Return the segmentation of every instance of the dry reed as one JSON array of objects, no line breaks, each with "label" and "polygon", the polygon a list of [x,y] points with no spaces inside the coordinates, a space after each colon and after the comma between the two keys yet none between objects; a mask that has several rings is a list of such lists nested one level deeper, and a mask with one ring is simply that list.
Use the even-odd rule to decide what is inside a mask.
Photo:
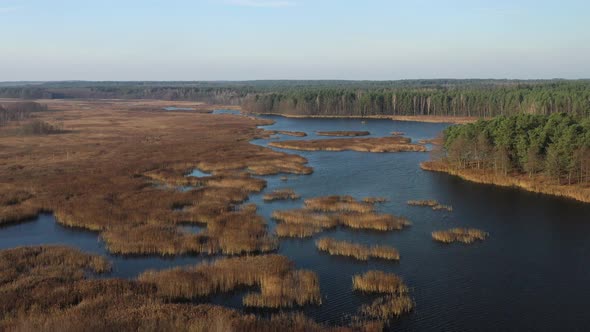
[{"label": "dry reed", "polygon": [[320,227],[312,225],[304,224],[295,224],[281,223],[276,226],[275,231],[278,237],[306,238],[310,237],[323,231],[324,229]]},{"label": "dry reed", "polygon": [[265,194],[263,198],[265,202],[266,201],[285,200],[296,200],[300,198],[300,196],[296,194],[294,190],[292,189],[278,189],[271,192],[273,193]]},{"label": "dry reed", "polygon": [[332,136],[351,137],[362,136],[366,136],[370,135],[370,132],[366,131],[318,131],[315,133],[319,136]]},{"label": "dry reed", "polygon": [[351,257],[360,260],[367,260],[370,258],[377,258],[391,260],[399,260],[400,258],[399,252],[395,248],[387,246],[374,246],[370,247],[345,241],[340,241],[330,238],[322,238],[316,241],[316,247],[321,251],[327,252],[331,255],[335,255]]},{"label": "dry reed", "polygon": [[384,197],[366,197],[361,200],[365,203],[371,204],[384,203],[388,201],[388,198]]},{"label": "dry reed", "polygon": [[382,272],[383,271],[371,270],[362,275],[357,275],[353,276],[353,289],[356,290],[366,292],[388,294],[403,294],[408,292],[408,288],[404,283],[402,278],[394,274]]},{"label": "dry reed", "polygon": [[432,233],[432,238],[437,241],[445,243],[449,243],[458,242],[469,244],[473,243],[477,241],[482,241],[486,239],[489,235],[488,233],[477,229],[469,228],[453,228],[453,229],[442,231],[436,231]]},{"label": "dry reed", "polygon": [[372,212],[374,208],[371,204],[364,203],[356,201],[353,197],[349,196],[327,196],[323,197],[319,197],[304,200],[305,208],[310,210],[324,212],[354,212],[365,213]]},{"label": "dry reed", "polygon": [[358,138],[318,139],[320,140],[290,140],[286,141],[270,142],[269,146],[280,148],[307,151],[347,151],[370,152],[380,153],[389,152],[423,152],[428,151],[424,145],[412,144],[409,138],[397,136],[392,137]]}]

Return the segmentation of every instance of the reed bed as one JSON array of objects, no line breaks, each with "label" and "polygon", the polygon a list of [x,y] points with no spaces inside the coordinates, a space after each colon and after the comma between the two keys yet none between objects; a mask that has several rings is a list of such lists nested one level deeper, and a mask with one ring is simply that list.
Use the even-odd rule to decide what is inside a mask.
[{"label": "reed bed", "polygon": [[269,146],[286,149],[309,151],[347,151],[370,152],[378,153],[391,152],[427,152],[425,145],[413,144],[409,138],[397,136],[391,137],[373,137],[328,139],[308,140],[290,140],[286,141],[270,142]]},{"label": "reed bed", "polygon": [[366,213],[346,213],[342,214],[338,214],[337,218],[340,224],[347,227],[357,229],[384,231],[401,230],[406,227],[411,225],[410,221],[403,217],[388,214]]},{"label": "reed bed", "polygon": [[275,132],[282,135],[300,137],[305,137],[308,135],[304,132],[296,131],[292,131],[280,130]]},{"label": "reed bed", "polygon": [[316,247],[321,251],[327,252],[331,255],[335,255],[351,257],[356,259],[365,261],[371,258],[377,258],[389,260],[399,260],[400,258],[399,252],[395,248],[387,246],[372,246],[372,247],[345,241],[340,241],[330,238],[322,238],[316,241]]},{"label": "reed bed", "polygon": [[382,272],[383,271],[371,270],[362,275],[357,275],[353,276],[353,289],[358,291],[374,293],[389,294],[404,294],[408,292],[408,288],[405,284],[402,278],[394,274]]},{"label": "reed bed", "polygon": [[409,200],[406,204],[413,206],[420,206],[431,207],[434,211],[444,210],[449,212],[453,212],[453,207],[449,205],[444,205],[440,203],[436,200]]},{"label": "reed bed", "polygon": [[304,202],[306,209],[322,212],[353,212],[366,213],[371,212],[375,209],[372,204],[365,203],[356,201],[353,197],[349,196],[329,196],[306,199]]},{"label": "reed bed", "polygon": [[370,135],[370,131],[318,131],[315,133],[319,136],[334,136],[349,137],[366,136]]},{"label": "reed bed", "polygon": [[391,132],[391,135],[394,136],[404,136],[405,134],[404,132],[398,131],[395,131]]},{"label": "reed bed", "polygon": [[[380,331],[383,327],[379,321],[364,321],[351,327],[330,327],[319,324],[300,313],[280,313],[264,318],[211,304],[173,303],[162,297],[154,284],[135,280],[113,279],[87,279],[88,272],[100,273],[109,271],[110,265],[102,257],[85,254],[76,249],[58,246],[42,246],[38,247],[26,247],[0,251],[0,292],[2,296],[0,303],[0,330],[5,331],[209,331],[341,331]],[[292,275],[287,272],[286,281],[265,281],[265,294],[273,299],[273,304],[285,302],[275,300],[282,298],[281,292],[293,293],[293,287],[315,287],[317,279],[307,271],[293,271]],[[290,263],[284,259],[268,259],[266,264],[262,264],[267,271],[275,272],[290,269]],[[290,296],[294,304],[319,300],[318,293],[303,291]],[[221,262],[219,268],[226,268]],[[249,273],[254,269],[245,269]]]},{"label": "reed bed", "polygon": [[489,170],[468,168],[466,169],[459,169],[444,161],[430,161],[424,162],[420,165],[423,170],[438,172],[442,172],[457,176],[465,180],[478,183],[491,184],[506,187],[517,187],[527,191],[546,194],[550,195],[571,198],[583,202],[590,203],[590,187],[582,185],[571,185],[559,184],[554,181],[548,179],[542,174],[534,176],[510,174],[506,175]]},{"label": "reed bed", "polygon": [[249,306],[274,308],[300,306],[308,304],[320,304],[321,300],[317,276],[312,271],[298,270],[293,270],[293,265],[286,257],[277,255],[268,255],[219,259],[212,263],[204,263],[190,268],[177,268],[161,271],[151,271],[145,272],[139,276],[138,280],[155,285],[160,296],[169,299],[191,299],[210,295],[220,292],[227,292],[244,286],[248,287],[257,286],[261,289],[260,293],[248,294],[243,299],[244,305]]},{"label": "reed bed", "polygon": [[265,194],[263,198],[265,202],[266,201],[285,200],[296,200],[300,198],[300,196],[292,189],[278,189],[268,194]]},{"label": "reed bed", "polygon": [[308,225],[313,226],[324,229],[328,229],[336,227],[338,224],[338,220],[334,216],[326,214],[316,212],[305,209],[298,209],[294,210],[274,211],[272,215],[273,219],[279,222],[287,224],[293,224]]},{"label": "reed bed", "polygon": [[294,238],[306,238],[311,237],[316,234],[321,233],[324,229],[320,227],[312,225],[304,224],[295,224],[281,223],[276,226],[275,231],[277,236],[283,238],[289,237]]},{"label": "reed bed", "polygon": [[379,203],[384,203],[389,201],[389,199],[385,197],[366,197],[361,200],[365,203],[371,204],[373,205]]},{"label": "reed bed", "polygon": [[247,294],[243,299],[244,305],[251,307],[280,308],[302,306],[309,304],[321,304],[321,298],[318,278],[314,272],[306,270],[297,270],[281,276],[276,275],[264,276],[260,282],[260,293],[255,293]]},{"label": "reed bed", "polygon": [[369,305],[363,305],[359,310],[360,315],[366,318],[386,321],[399,316],[403,314],[411,312],[414,307],[414,301],[408,295],[386,295],[386,296],[377,298],[374,302]]},{"label": "reed bed", "polygon": [[448,243],[459,242],[467,244],[473,243],[477,241],[482,241],[486,239],[489,235],[488,233],[477,229],[471,228],[454,228],[449,230],[441,231],[436,231],[432,233],[432,238],[439,242]]}]

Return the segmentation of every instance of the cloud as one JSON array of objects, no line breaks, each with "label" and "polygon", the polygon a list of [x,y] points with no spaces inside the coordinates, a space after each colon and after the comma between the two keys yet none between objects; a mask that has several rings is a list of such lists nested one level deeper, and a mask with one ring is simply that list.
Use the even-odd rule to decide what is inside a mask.
[{"label": "cloud", "polygon": [[250,7],[273,8],[291,7],[296,5],[296,3],[292,1],[272,0],[231,0],[227,3],[238,6]]},{"label": "cloud", "polygon": [[13,6],[11,7],[0,7],[0,14],[5,13],[13,12],[18,10],[22,8],[17,6]]}]

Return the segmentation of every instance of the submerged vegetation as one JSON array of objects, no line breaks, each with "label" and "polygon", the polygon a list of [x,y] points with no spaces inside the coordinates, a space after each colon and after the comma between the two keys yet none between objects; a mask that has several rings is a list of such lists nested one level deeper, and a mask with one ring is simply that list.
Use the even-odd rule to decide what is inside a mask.
[{"label": "submerged vegetation", "polygon": [[370,152],[378,153],[389,152],[423,152],[427,151],[425,145],[413,144],[409,138],[395,136],[391,137],[357,138],[317,139],[319,140],[294,140],[271,142],[268,145],[279,148],[308,151],[347,151]]},{"label": "submerged vegetation", "polygon": [[330,238],[322,238],[316,241],[316,247],[321,251],[327,252],[331,255],[335,255],[351,257],[360,260],[367,260],[370,258],[377,258],[389,260],[399,260],[400,258],[399,252],[395,248],[383,245],[377,246],[367,246],[345,241],[340,241]]},{"label": "submerged vegetation", "polygon": [[454,228],[449,230],[441,231],[436,231],[432,233],[432,238],[439,242],[448,243],[459,242],[467,244],[473,243],[477,241],[482,241],[486,239],[489,235],[488,233],[477,229],[469,228]]}]

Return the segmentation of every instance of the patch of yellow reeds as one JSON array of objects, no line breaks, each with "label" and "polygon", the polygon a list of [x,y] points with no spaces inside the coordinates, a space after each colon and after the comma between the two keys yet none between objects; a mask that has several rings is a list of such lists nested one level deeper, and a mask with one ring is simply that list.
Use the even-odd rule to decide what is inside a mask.
[{"label": "patch of yellow reeds", "polygon": [[331,255],[335,255],[351,257],[360,260],[367,260],[370,258],[377,258],[391,260],[399,260],[400,256],[398,250],[392,247],[382,245],[376,246],[368,246],[345,241],[340,241],[330,238],[322,238],[316,241],[316,247],[321,251],[327,252]]},{"label": "patch of yellow reeds", "polygon": [[448,230],[440,231],[436,231],[432,233],[432,238],[437,241],[445,243],[459,242],[469,244],[479,241],[485,240],[489,235],[488,233],[477,229],[471,228],[454,228]]}]

